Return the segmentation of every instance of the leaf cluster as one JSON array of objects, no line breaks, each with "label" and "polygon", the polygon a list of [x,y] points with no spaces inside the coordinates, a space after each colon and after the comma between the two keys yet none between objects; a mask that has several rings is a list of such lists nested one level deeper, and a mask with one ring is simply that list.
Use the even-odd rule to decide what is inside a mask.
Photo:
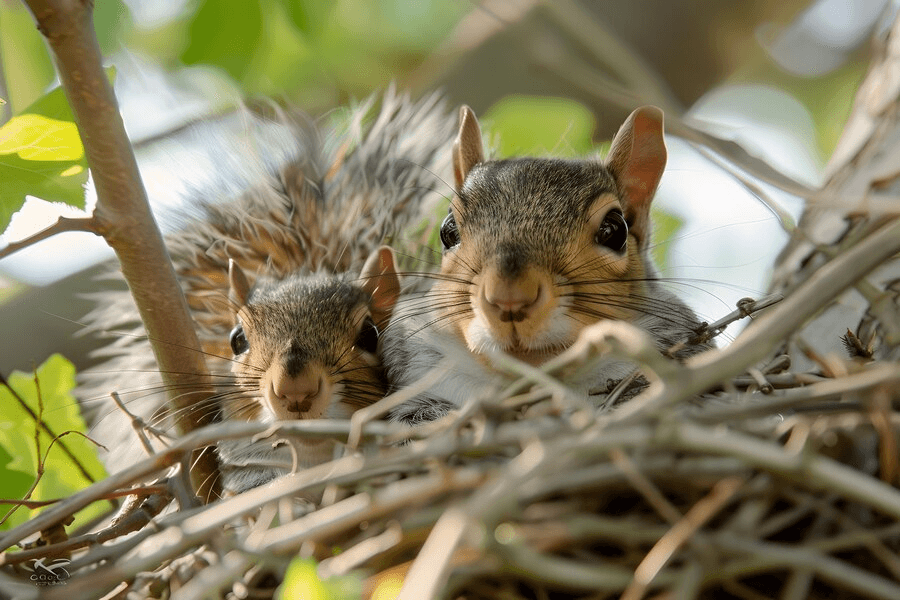
[{"label": "leaf cluster", "polygon": [[[75,383],[75,372],[72,364],[59,355],[54,355],[30,374],[15,371],[0,383],[0,402],[4,407],[0,420],[0,496],[5,502],[0,508],[0,530],[9,529],[27,521],[42,511],[41,503],[64,498],[107,475],[97,456],[97,448],[87,437],[87,428],[72,393]],[[100,503],[75,514],[76,528],[106,510]],[[27,507],[28,502],[39,503],[32,508]]]}]

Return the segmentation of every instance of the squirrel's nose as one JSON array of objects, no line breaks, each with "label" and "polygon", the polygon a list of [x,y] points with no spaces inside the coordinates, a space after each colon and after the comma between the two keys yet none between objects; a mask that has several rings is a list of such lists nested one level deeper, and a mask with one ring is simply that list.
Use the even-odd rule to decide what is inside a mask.
[{"label": "squirrel's nose", "polygon": [[492,309],[499,313],[500,320],[518,322],[527,318],[539,307],[542,290],[540,282],[536,277],[526,276],[512,280],[495,275],[486,277],[484,291],[485,299]]},{"label": "squirrel's nose", "polygon": [[311,410],[313,400],[317,397],[322,388],[322,380],[320,376],[311,374],[303,374],[296,376],[283,375],[276,377],[272,381],[273,390],[276,397],[287,411],[301,415]]}]

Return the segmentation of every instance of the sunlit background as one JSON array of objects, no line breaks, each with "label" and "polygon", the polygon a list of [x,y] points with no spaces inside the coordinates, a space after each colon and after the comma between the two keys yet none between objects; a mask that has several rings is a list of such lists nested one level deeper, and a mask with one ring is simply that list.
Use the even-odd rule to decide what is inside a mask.
[{"label": "sunlit background", "polygon": [[[713,0],[632,1],[628,0],[451,2],[411,0],[249,0],[184,1],[129,0],[98,2],[96,24],[104,51],[115,68],[115,85],[127,128],[133,139],[151,201],[166,224],[165,209],[179,204],[179,191],[221,174],[203,140],[239,129],[240,123],[222,117],[243,99],[274,95],[317,115],[395,84],[418,95],[441,89],[451,106],[466,102],[474,108],[501,154],[542,153],[557,155],[592,154],[603,148],[632,106],[653,102],[691,126],[737,144],[784,175],[810,188],[818,185],[867,64],[873,32],[890,19],[898,4],[887,0],[748,0],[732,4]],[[658,229],[652,252],[664,278],[710,322],[730,312],[739,298],[764,295],[771,266],[802,206],[800,198],[756,181],[765,202],[731,173],[700,153],[690,142],[669,134],[669,164],[656,199]],[[0,370],[29,369],[56,350],[83,365],[90,341],[78,337],[78,321],[89,306],[80,295],[95,288],[95,271],[83,271],[112,256],[101,240],[88,234],[63,234],[0,261],[0,333],[6,341],[0,353]],[[53,86],[53,68],[30,16],[18,2],[0,1],[3,120],[23,109]],[[3,237],[5,242],[26,236],[56,220],[60,207],[31,198]]]}]

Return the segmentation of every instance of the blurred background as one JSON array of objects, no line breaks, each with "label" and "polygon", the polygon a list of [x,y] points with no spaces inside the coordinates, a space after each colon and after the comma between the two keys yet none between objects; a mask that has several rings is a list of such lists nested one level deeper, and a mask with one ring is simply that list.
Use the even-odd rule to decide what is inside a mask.
[{"label": "blurred background", "polygon": [[[818,187],[868,63],[874,33],[892,21],[898,0],[665,0],[490,0],[482,2],[455,0],[102,0],[96,3],[95,26],[114,74],[116,90],[154,208],[161,212],[179,203],[179,192],[188,182],[216,176],[214,162],[189,159],[209,128],[226,131],[236,123],[224,117],[246,98],[278,97],[317,116],[395,84],[417,96],[439,89],[451,105],[472,105],[500,156],[530,153],[570,156],[600,153],[632,108],[652,103],[666,110],[670,160],[655,202],[656,228],[652,251],[663,278],[709,322],[728,314],[739,298],[764,295],[772,263],[801,211],[803,189]],[[91,305],[84,295],[97,288],[98,263],[113,257],[101,240],[86,233],[63,234],[0,261],[0,370],[30,370],[53,352],[61,352],[79,367],[86,366],[92,344],[78,323]],[[51,61],[31,16],[17,0],[0,0],[0,99],[0,123],[23,110],[56,84]],[[0,244],[32,234],[69,209],[45,199],[25,202]]]}]

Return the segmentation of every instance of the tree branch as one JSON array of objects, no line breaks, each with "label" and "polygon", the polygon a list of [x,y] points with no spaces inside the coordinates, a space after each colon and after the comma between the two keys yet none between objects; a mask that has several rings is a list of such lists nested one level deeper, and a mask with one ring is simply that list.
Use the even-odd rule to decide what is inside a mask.
[{"label": "tree branch", "polygon": [[90,217],[82,218],[72,218],[60,216],[57,221],[44,229],[21,240],[9,243],[0,250],[0,260],[20,250],[49,238],[58,233],[76,231],[88,232],[97,234],[94,219]]},{"label": "tree branch", "polygon": [[[134,155],[123,124],[112,88],[102,68],[102,59],[92,22],[93,2],[74,0],[25,0],[41,31],[49,42],[66,96],[72,108],[97,191],[97,204],[93,217],[95,229],[116,252],[152,345],[159,368],[173,403],[185,417],[178,421],[183,434],[196,429],[199,424],[188,407],[211,395],[208,372],[187,306],[147,200]],[[194,459],[193,484],[207,500],[213,492],[205,482],[218,481],[214,454],[205,451]],[[191,393],[173,393],[185,389],[198,389]]]},{"label": "tree branch", "polygon": [[701,392],[726,379],[732,377],[765,358],[775,346],[793,333],[842,292],[895,254],[900,251],[900,220],[888,223],[863,240],[823,266],[780,304],[755,321],[729,346],[720,350],[703,353],[686,360],[686,368],[672,373],[666,385],[651,390],[621,408],[614,418],[622,423],[632,423],[635,417],[647,410],[657,410]]}]

